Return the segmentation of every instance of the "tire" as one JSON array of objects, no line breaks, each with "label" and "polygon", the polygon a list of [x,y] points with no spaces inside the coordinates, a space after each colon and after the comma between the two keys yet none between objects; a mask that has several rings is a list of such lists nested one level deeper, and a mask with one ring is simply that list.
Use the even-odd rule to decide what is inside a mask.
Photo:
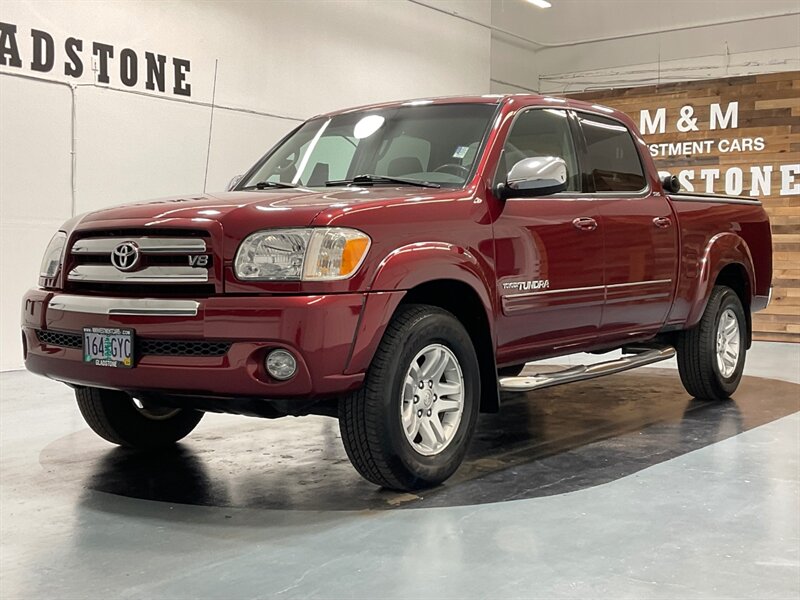
[{"label": "tire", "polygon": [[76,389],[77,403],[81,413],[89,427],[101,437],[110,442],[125,447],[140,449],[154,449],[170,446],[190,433],[201,420],[203,413],[195,410],[151,407],[139,409],[134,403],[133,398],[124,392],[95,388],[85,387]]},{"label": "tire", "polygon": [[[736,391],[742,376],[746,355],[746,340],[747,322],[743,306],[738,296],[732,289],[725,286],[715,286],[699,324],[692,329],[681,332],[678,336],[677,345],[677,362],[682,383],[687,392],[698,399],[713,400],[723,400],[728,398]],[[718,358],[718,343],[727,361],[720,365]],[[720,334],[727,341],[719,341]],[[735,358],[731,357],[731,353],[735,353]]]},{"label": "tire", "polygon": [[[355,469],[370,482],[393,490],[413,491],[438,485],[451,476],[462,462],[477,419],[480,394],[479,364],[471,339],[465,328],[452,314],[436,307],[424,305],[408,305],[401,308],[389,324],[369,368],[363,387],[339,402],[339,423],[345,449]],[[448,392],[459,380],[461,385],[461,395]],[[427,367],[434,370],[426,380]],[[420,380],[424,387],[419,389]]]}]

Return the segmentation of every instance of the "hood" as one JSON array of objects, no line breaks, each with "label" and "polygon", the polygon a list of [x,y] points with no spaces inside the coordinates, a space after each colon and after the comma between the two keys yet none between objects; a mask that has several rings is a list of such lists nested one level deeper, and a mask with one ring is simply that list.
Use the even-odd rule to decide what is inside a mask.
[{"label": "hood", "polygon": [[228,235],[270,227],[302,227],[311,225],[319,214],[326,210],[326,217],[366,204],[388,205],[444,196],[452,196],[455,190],[411,187],[376,186],[366,187],[332,188],[323,190],[297,189],[274,189],[171,197],[140,203],[129,204],[88,213],[81,219],[80,228],[123,226],[128,222],[137,226],[186,226],[188,222],[201,223],[219,222]]}]

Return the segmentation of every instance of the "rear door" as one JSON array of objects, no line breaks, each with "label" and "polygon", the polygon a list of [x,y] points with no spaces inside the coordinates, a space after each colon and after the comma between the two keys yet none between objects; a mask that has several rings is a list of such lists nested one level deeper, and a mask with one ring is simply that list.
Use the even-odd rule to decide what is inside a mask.
[{"label": "rear door", "polygon": [[533,107],[517,112],[505,142],[495,178],[502,178],[517,161],[534,156],[556,156],[566,160],[568,172],[568,191],[553,195],[535,198],[510,197],[505,200],[494,224],[497,282],[502,314],[497,319],[498,361],[503,362],[526,359],[536,352],[581,345],[597,336],[604,296],[602,232],[598,228],[599,213],[597,204],[592,196],[584,193],[579,162],[570,125],[573,117],[563,109]]},{"label": "rear door", "polygon": [[596,198],[605,245],[605,274],[606,296],[600,327],[601,338],[656,331],[661,327],[670,309],[676,266],[677,223],[666,197],[650,189],[635,139],[624,124],[608,117],[578,111],[577,115],[585,144],[585,162],[587,178]]}]

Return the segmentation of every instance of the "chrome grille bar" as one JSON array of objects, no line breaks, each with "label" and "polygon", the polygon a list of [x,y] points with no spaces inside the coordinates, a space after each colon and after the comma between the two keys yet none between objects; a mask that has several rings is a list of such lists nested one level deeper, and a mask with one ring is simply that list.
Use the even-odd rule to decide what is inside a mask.
[{"label": "chrome grille bar", "polygon": [[207,248],[205,240],[197,238],[169,238],[147,237],[115,237],[111,238],[87,238],[76,241],[73,245],[71,250],[72,254],[109,254],[120,244],[124,242],[134,242],[143,254],[170,253],[200,253],[205,252]]},{"label": "chrome grille bar", "polygon": [[142,284],[151,283],[176,283],[183,284],[208,282],[208,270],[204,268],[198,268],[186,266],[150,266],[136,271],[124,272],[111,265],[102,265],[87,264],[75,266],[68,274],[68,280],[72,282],[117,283],[138,283]]}]

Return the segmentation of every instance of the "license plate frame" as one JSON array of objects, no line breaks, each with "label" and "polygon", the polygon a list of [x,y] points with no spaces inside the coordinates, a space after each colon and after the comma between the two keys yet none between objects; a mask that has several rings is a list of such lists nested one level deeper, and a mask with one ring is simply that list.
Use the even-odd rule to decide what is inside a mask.
[{"label": "license plate frame", "polygon": [[97,366],[115,368],[134,368],[135,330],[128,328],[102,327],[83,327],[83,334],[82,353],[84,362]]}]

